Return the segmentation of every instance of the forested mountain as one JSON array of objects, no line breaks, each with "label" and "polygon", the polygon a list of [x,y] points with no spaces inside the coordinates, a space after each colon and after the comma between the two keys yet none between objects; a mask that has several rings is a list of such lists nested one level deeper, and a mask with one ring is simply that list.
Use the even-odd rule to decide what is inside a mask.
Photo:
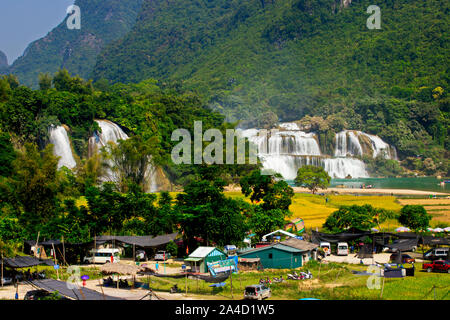
[{"label": "forested mountain", "polygon": [[139,81],[150,77],[162,80],[180,80],[186,85],[217,96],[215,100],[230,117],[253,117],[255,109],[273,110],[284,120],[295,120],[312,111],[311,107],[321,103],[316,100],[339,101],[383,93],[410,98],[415,90],[424,86],[445,88],[448,81],[447,63],[448,59],[448,19],[449,3],[444,1],[394,0],[378,1],[382,16],[381,30],[369,30],[365,24],[369,16],[366,11],[371,1],[353,1],[345,8],[343,0],[249,0],[177,1],[153,0],[144,2],[137,24],[129,34],[105,49],[99,58],[93,74],[96,79],[105,78],[118,82]]},{"label": "forested mountain", "polygon": [[0,51],[0,69],[8,67],[8,62],[7,57],[4,52]]},{"label": "forested mountain", "polygon": [[320,135],[323,145],[331,144],[336,132],[344,129],[359,130],[377,135],[396,147],[400,158],[411,169],[427,172],[448,172],[449,128],[448,112],[449,2],[436,0],[381,0],[376,3],[381,9],[381,30],[370,30],[367,26],[369,0],[200,0],[178,1],[173,0],[93,1],[76,1],[83,13],[81,30],[68,30],[64,22],[43,39],[31,44],[22,58],[18,59],[10,69],[25,84],[36,84],[39,72],[54,72],[62,66],[71,72],[104,84],[106,79],[112,82],[139,82],[153,77],[161,87],[196,91],[210,108],[223,113],[228,121],[242,120],[241,126],[269,127],[278,121],[300,120]]},{"label": "forested mountain", "polygon": [[61,68],[66,68],[73,74],[77,74],[83,77],[89,76],[95,63],[98,53],[110,42],[118,39],[127,33],[135,23],[137,15],[141,7],[142,0],[76,0],[74,4],[80,7],[81,15],[81,29],[68,29],[66,19],[43,38],[31,43],[27,48],[22,56],[13,63],[8,72],[17,75],[22,84],[37,87],[39,73],[54,73]]},{"label": "forested mountain", "polygon": [[409,158],[410,167],[420,170],[425,169],[423,160],[427,159],[429,171],[446,172],[449,146],[448,98],[449,20],[449,2],[435,0],[386,0],[376,2],[381,10],[381,30],[371,30],[367,28],[368,8],[373,1],[311,0],[253,0],[245,1],[213,0],[169,1],[145,1],[136,26],[123,38],[113,43],[100,54],[93,73],[93,78],[124,82],[134,82],[151,77],[166,83],[176,83],[186,88],[197,90],[204,96],[210,107],[223,113],[231,121],[243,119],[242,126],[269,126],[278,120],[299,120],[306,116],[311,116],[312,127],[331,141],[338,130],[345,129],[361,130],[378,135],[398,148],[400,159]]}]

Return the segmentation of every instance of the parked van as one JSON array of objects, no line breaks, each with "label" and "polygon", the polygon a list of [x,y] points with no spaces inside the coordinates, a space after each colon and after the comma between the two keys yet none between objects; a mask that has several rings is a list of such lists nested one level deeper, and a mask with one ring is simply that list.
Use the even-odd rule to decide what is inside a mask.
[{"label": "parked van", "polygon": [[447,260],[449,255],[449,249],[448,247],[445,247],[441,248],[435,248],[428,251],[424,254],[424,258],[428,260]]},{"label": "parked van", "polygon": [[345,242],[339,242],[337,246],[337,255],[340,256],[347,256],[349,252],[348,248],[348,244]]},{"label": "parked van", "polygon": [[321,242],[320,245],[320,249],[321,247],[324,251],[326,255],[330,255],[331,253],[331,244],[328,242]]},{"label": "parked van", "polygon": [[120,260],[120,250],[116,248],[106,248],[104,249],[92,249],[89,253],[89,255],[84,257],[83,262],[86,263],[94,264],[99,263],[105,264],[106,263],[118,263]]}]

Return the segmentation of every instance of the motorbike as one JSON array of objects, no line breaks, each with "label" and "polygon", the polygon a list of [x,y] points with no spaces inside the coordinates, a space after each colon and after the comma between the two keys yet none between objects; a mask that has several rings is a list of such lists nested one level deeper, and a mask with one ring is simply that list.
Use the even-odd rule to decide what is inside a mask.
[{"label": "motorbike", "polygon": [[300,274],[297,274],[294,270],[294,273],[293,274],[289,274],[287,275],[289,280],[297,280],[312,279],[313,277],[310,271],[309,270],[306,272],[300,272]]},{"label": "motorbike", "polygon": [[171,294],[176,293],[177,293],[181,292],[176,284],[172,287],[171,286],[170,292]]},{"label": "motorbike", "polygon": [[312,279],[313,277],[312,273],[308,270],[307,272],[301,272],[300,275],[302,278],[303,279]]},{"label": "motorbike", "polygon": [[272,281],[274,282],[272,283],[280,283],[284,282],[284,280],[282,276],[280,278],[274,277]]}]

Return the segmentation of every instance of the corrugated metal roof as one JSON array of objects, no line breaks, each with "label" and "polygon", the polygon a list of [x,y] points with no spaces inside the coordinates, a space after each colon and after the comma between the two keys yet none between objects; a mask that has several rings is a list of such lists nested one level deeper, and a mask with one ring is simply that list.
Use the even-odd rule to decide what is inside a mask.
[{"label": "corrugated metal roof", "polygon": [[274,246],[274,248],[285,251],[294,253],[298,253],[304,251],[302,250],[281,244],[278,244]]},{"label": "corrugated metal roof", "polygon": [[245,256],[245,255],[250,253],[262,251],[273,248],[276,249],[282,250],[288,252],[297,253],[305,251],[303,250],[298,249],[278,243],[272,245],[266,246],[252,250],[246,251],[238,255],[241,256]]},{"label": "corrugated metal roof", "polygon": [[83,287],[79,287],[78,289],[70,289],[69,283],[52,279],[45,279],[43,280],[35,280],[31,282],[33,286],[38,287],[45,290],[49,292],[54,292],[56,291],[60,294],[75,300],[124,300],[124,299],[116,297],[105,295],[101,293],[94,290]]},{"label": "corrugated metal roof", "polygon": [[194,258],[196,257],[203,258],[209,255],[215,248],[216,247],[212,247],[200,246],[189,255],[190,258]]},{"label": "corrugated metal roof", "polygon": [[202,260],[202,258],[198,257],[189,257],[183,260],[188,262],[190,261],[193,262],[197,262]]},{"label": "corrugated metal roof", "polygon": [[301,240],[294,238],[290,238],[286,240],[281,242],[281,244],[298,249],[304,251],[309,251],[313,250],[318,247],[318,245],[313,243],[302,240]]}]

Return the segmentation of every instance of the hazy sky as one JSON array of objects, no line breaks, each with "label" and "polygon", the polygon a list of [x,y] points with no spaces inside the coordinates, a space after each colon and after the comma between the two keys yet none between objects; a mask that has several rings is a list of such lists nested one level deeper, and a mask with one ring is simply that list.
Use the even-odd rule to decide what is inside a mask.
[{"label": "hazy sky", "polygon": [[62,22],[66,15],[66,10],[70,5],[74,3],[74,0],[0,0],[0,50],[4,52],[8,58],[9,65],[24,52],[29,43],[44,36],[61,22]]}]

